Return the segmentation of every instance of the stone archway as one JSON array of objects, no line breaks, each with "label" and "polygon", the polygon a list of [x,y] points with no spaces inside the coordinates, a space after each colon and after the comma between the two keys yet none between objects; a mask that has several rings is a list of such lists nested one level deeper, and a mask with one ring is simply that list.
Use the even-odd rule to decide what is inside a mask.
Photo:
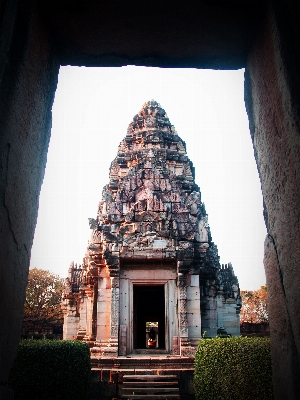
[{"label": "stone archway", "polygon": [[2,34],[0,46],[1,146],[1,185],[0,278],[1,284],[0,323],[0,397],[8,399],[10,395],[6,385],[9,370],[15,356],[20,333],[25,288],[38,206],[38,198],[44,172],[51,125],[51,110],[57,79],[59,64],[98,66],[118,66],[130,64],[166,67],[229,68],[246,67],[246,101],[254,150],[260,174],[265,205],[265,218],[269,234],[266,240],[265,263],[269,290],[273,365],[276,398],[296,398],[299,389],[300,331],[298,313],[300,306],[299,286],[300,282],[298,263],[300,250],[299,216],[300,179],[299,151],[300,103],[299,6],[294,0],[257,2],[250,1],[210,2],[152,2],[122,1],[115,4],[110,2],[58,1],[35,1],[19,2],[14,0],[0,3],[1,26]]},{"label": "stone archway", "polygon": [[161,352],[177,354],[178,349],[174,347],[174,338],[180,337],[179,323],[176,306],[179,300],[176,288],[176,263],[164,262],[161,260],[155,260],[151,263],[141,260],[144,262],[137,262],[134,268],[132,263],[122,263],[120,274],[120,299],[119,322],[123,335],[119,339],[120,343],[119,348],[122,356],[148,347],[146,343],[146,338],[148,339],[146,332],[146,322],[158,322],[157,333],[158,347]]}]

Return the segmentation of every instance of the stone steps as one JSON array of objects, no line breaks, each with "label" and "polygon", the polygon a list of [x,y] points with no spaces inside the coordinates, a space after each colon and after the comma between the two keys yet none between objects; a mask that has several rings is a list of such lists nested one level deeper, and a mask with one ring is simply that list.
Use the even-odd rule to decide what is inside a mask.
[{"label": "stone steps", "polygon": [[148,356],[160,354],[162,355],[166,355],[170,353],[166,350],[161,349],[157,348],[158,349],[135,349],[133,350],[133,354],[138,355],[138,354],[143,355],[150,355]]},{"label": "stone steps", "polygon": [[[128,356],[121,356],[114,358],[92,358],[92,374],[94,397],[91,399],[99,399],[108,400],[112,398],[121,399],[168,399],[195,400],[193,382],[194,362],[194,358],[168,355],[158,355],[154,356],[133,354]],[[158,387],[157,383],[149,384],[149,382],[161,382],[161,388],[179,388],[176,393],[163,391],[150,393],[149,390],[145,390],[146,393],[136,393],[136,390],[128,391],[123,392],[123,388],[127,389],[146,388],[146,389]],[[162,383],[163,382],[170,383],[170,385]]]},{"label": "stone steps", "polygon": [[140,369],[163,370],[194,370],[194,359],[189,357],[172,356],[163,354],[161,356],[157,355],[146,355],[142,356],[138,355],[134,355],[114,357],[91,357],[92,368],[96,369],[117,370],[135,369],[136,370]]},{"label": "stone steps", "polygon": [[124,399],[168,399],[179,400],[180,398],[178,379],[178,375],[146,375],[143,374],[139,375],[123,375],[123,383],[121,393],[121,398]]}]

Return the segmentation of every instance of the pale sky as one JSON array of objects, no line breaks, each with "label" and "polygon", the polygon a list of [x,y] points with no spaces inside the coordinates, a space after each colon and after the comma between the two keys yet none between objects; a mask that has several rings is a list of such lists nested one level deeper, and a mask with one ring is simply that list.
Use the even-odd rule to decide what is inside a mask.
[{"label": "pale sky", "polygon": [[58,86],[53,107],[53,124],[45,176],[41,192],[38,218],[31,258],[31,266],[51,271],[66,278],[70,261],[81,263],[85,253],[90,234],[88,217],[96,217],[103,186],[107,184],[110,163],[115,158],[120,141],[125,137],[128,125],[146,101],[153,99],[159,102],[180,136],[186,143],[188,155],[195,167],[196,181],[200,188],[207,212],[213,240],[218,247],[221,264],[231,262],[242,289],[254,290],[265,284],[265,276],[263,264],[263,246],[266,230],[263,219],[261,189],[250,137],[248,121],[244,104],[243,70],[233,71],[221,71],[186,69],[164,69],[128,66],[120,68],[61,67]]}]

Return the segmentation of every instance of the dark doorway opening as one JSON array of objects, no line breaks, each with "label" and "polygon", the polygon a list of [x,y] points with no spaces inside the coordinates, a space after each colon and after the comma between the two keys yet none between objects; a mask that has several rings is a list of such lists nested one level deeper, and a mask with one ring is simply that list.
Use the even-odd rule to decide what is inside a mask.
[{"label": "dark doorway opening", "polygon": [[157,337],[158,339],[157,348],[165,349],[165,306],[164,285],[159,285],[145,286],[133,285],[133,341],[135,349],[144,349],[149,347],[148,345],[147,322],[152,321],[157,321]]}]

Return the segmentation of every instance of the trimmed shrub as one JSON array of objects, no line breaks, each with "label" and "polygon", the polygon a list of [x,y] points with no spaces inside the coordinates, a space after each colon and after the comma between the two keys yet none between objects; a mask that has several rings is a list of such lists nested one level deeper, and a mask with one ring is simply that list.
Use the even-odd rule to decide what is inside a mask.
[{"label": "trimmed shrub", "polygon": [[86,343],[76,341],[36,340],[22,340],[19,345],[17,356],[10,374],[9,386],[14,390],[15,396],[15,400],[57,400],[62,399],[67,400],[86,400],[90,398],[91,370],[89,347]]},{"label": "trimmed shrub", "polygon": [[197,350],[195,361],[194,383],[196,396],[196,400],[224,400],[251,400],[262,399],[266,400],[273,399],[272,377],[270,347],[270,338],[250,338],[246,337],[226,338],[217,338],[212,339],[206,339],[201,341]]}]

